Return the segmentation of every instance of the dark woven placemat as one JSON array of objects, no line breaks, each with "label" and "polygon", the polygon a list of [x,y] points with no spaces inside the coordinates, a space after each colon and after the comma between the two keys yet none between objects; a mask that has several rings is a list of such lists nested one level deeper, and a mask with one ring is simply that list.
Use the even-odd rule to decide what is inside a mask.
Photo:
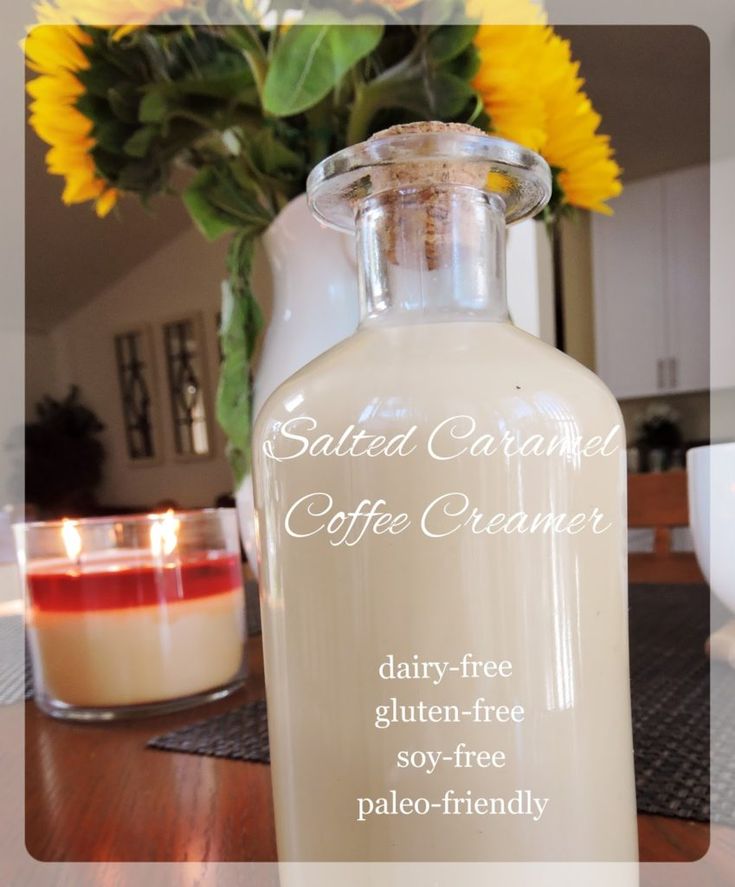
[{"label": "dark woven placemat", "polygon": [[685,586],[642,586],[630,588],[630,628],[631,680],[638,811],[705,821],[709,819],[710,784],[709,773],[710,710],[709,705],[710,664],[704,648],[709,631],[709,595],[707,590]]},{"label": "dark woven placemat", "polygon": [[12,704],[32,697],[32,675],[30,662],[27,651],[22,656],[21,652],[24,648],[24,620],[21,614],[12,614],[0,617],[0,705]]},{"label": "dark woven placemat", "polygon": [[265,701],[259,700],[210,719],[196,723],[150,740],[146,745],[152,748],[246,761],[269,763],[270,759]]},{"label": "dark woven placemat", "polygon": [[[703,648],[710,629],[710,597],[707,589],[689,586],[638,586],[630,589],[631,674],[638,809],[642,812],[706,821],[710,820],[710,664]],[[269,760],[265,703],[255,703],[149,741],[150,747],[252,761]],[[715,663],[712,667],[712,689],[715,717],[712,734],[729,749],[735,742],[735,670]],[[735,824],[735,761],[723,753],[712,798],[713,820]]]}]

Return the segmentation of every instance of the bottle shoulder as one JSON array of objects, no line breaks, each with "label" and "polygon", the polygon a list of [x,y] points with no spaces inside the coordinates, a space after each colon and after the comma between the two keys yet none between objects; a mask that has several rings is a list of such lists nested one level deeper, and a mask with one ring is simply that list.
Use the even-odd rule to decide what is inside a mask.
[{"label": "bottle shoulder", "polygon": [[444,413],[448,410],[475,410],[520,416],[525,412],[546,412],[559,418],[591,413],[612,423],[623,423],[616,399],[598,376],[569,356],[512,325],[499,323],[456,322],[361,329],[354,335],[325,352],[285,381],[268,399],[258,415],[257,426],[284,419],[290,415],[339,410],[351,416],[350,422],[380,413]]}]

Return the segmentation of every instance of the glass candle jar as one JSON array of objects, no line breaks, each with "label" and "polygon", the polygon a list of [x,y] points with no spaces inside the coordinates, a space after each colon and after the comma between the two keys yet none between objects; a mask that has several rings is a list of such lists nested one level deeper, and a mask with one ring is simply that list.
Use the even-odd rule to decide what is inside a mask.
[{"label": "glass candle jar", "polygon": [[83,720],[106,720],[142,714],[157,714],[225,696],[241,685],[244,675],[245,608],[237,525],[233,508],[200,511],[31,523],[16,526],[16,540],[27,591],[27,624],[33,668],[36,703],[44,712],[55,717]]}]

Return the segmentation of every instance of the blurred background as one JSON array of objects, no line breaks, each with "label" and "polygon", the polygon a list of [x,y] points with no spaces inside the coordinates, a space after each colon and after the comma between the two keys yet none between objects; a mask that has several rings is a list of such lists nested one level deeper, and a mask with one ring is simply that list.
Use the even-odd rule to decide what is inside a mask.
[{"label": "blurred background", "polygon": [[[99,221],[86,205],[63,207],[59,179],[44,172],[45,147],[29,129],[27,139],[27,316],[26,399],[33,464],[26,495],[29,513],[50,514],[147,510],[164,501],[186,507],[207,506],[231,491],[232,481],[213,407],[219,359],[217,334],[226,243],[206,243],[194,229],[179,199],[158,198],[148,212],[133,200],[122,201],[116,214]],[[624,194],[613,202],[613,217],[583,213],[564,220],[552,249],[538,252],[534,260],[548,266],[549,286],[539,288],[540,313],[552,320],[533,330],[600,374],[619,400],[627,428],[631,474],[682,471],[687,447],[709,441],[710,394],[717,409],[735,403],[735,378],[709,379],[709,44],[698,28],[678,26],[577,26],[557,29],[570,40],[588,91],[603,118],[624,171]],[[65,454],[57,433],[64,421],[83,424],[86,436],[102,445]],[[651,548],[653,536],[643,528],[632,534],[631,547]],[[674,532],[675,548],[691,548],[685,528]],[[37,405],[47,397],[43,417],[39,420]],[[721,428],[723,438],[735,436],[734,428]],[[645,496],[645,487],[632,489],[632,497]]]}]

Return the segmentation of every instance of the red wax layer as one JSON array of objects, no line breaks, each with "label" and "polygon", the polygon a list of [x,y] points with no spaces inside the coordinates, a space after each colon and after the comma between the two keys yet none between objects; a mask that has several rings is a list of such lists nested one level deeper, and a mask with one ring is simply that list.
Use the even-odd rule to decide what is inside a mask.
[{"label": "red wax layer", "polygon": [[110,565],[96,565],[79,569],[29,571],[26,578],[32,607],[45,611],[73,612],[147,606],[206,597],[233,590],[242,584],[240,557],[234,554],[207,554],[167,563],[162,568],[152,563],[114,567]]}]

